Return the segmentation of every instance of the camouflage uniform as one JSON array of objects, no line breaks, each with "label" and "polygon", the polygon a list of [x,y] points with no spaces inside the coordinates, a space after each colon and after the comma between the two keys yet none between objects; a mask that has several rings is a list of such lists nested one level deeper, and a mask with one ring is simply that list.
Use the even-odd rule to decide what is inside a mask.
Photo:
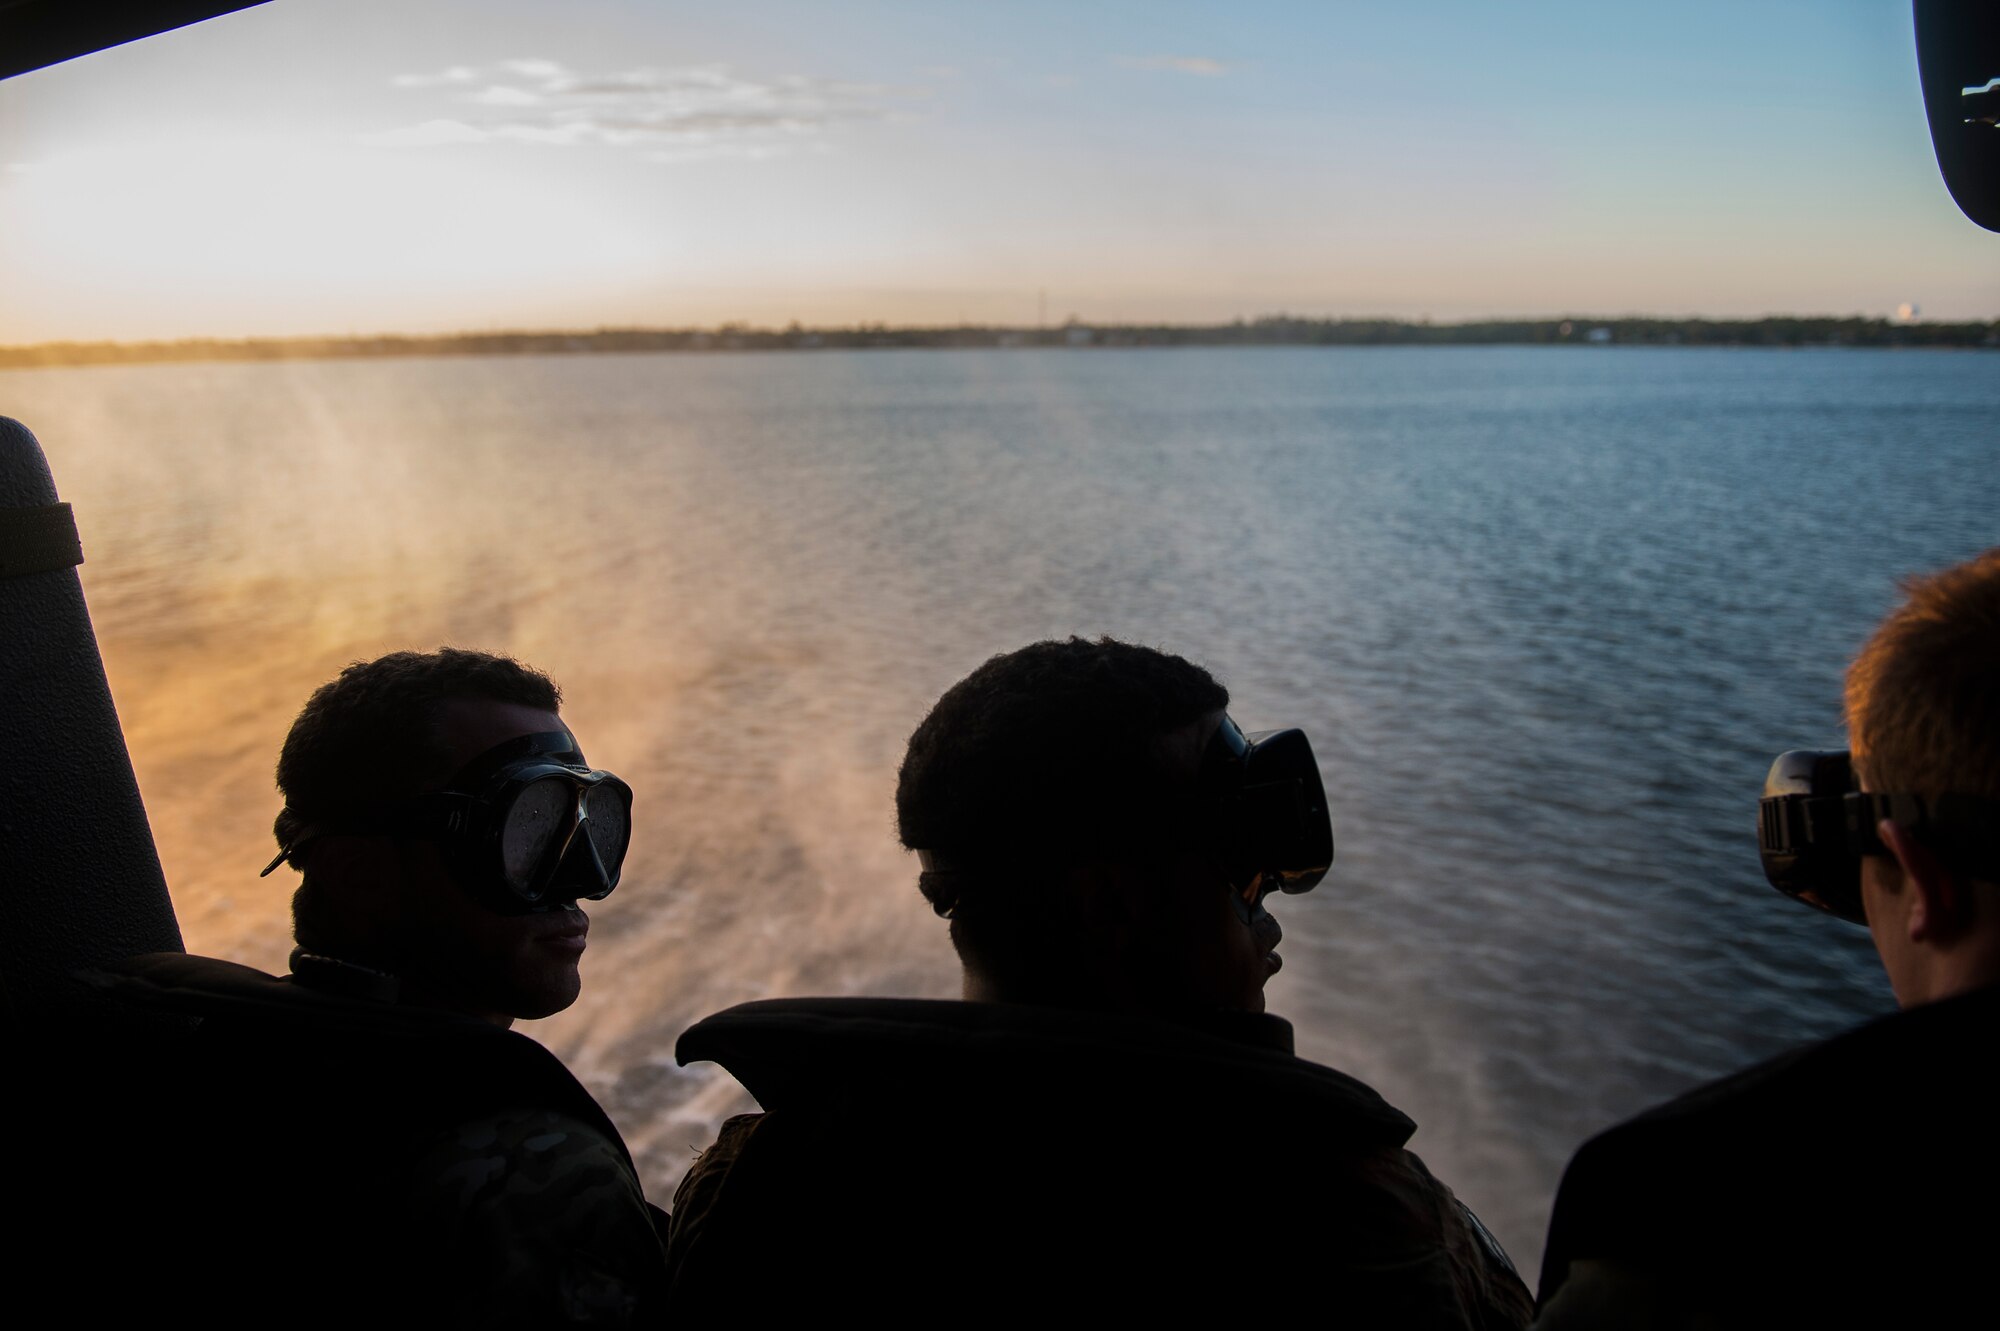
[{"label": "camouflage uniform", "polygon": [[196,1030],[162,1041],[130,1076],[149,1093],[150,1111],[117,1146],[118,1170],[152,1199],[166,1199],[174,1223],[135,1231],[133,1258],[180,1295],[190,1313],[207,1324],[406,1325],[450,1327],[629,1327],[655,1321],[664,1275],[659,1215],[648,1206],[620,1136],[587,1091],[539,1043],[489,1024],[307,986],[208,958],[161,954],[129,962],[105,982],[127,1000],[200,1016]]},{"label": "camouflage uniform", "polygon": [[440,1236],[442,1264],[457,1272],[461,1281],[452,1300],[454,1320],[489,1326],[560,1324],[598,1326],[630,1326],[641,1294],[631,1276],[658,1264],[661,1252],[640,1187],[623,1150],[601,1130],[557,1109],[522,1107],[470,1119],[446,1133],[412,1161],[407,1215],[409,1233]]}]

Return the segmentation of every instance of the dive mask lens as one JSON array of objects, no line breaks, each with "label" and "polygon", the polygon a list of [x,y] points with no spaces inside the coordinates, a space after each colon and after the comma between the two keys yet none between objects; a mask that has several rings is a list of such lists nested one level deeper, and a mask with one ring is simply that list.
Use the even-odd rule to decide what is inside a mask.
[{"label": "dive mask lens", "polygon": [[500,871],[510,890],[524,897],[533,896],[535,881],[559,839],[565,835],[573,815],[577,795],[571,783],[552,775],[529,782],[512,801],[502,823],[500,837]]},{"label": "dive mask lens", "polygon": [[621,780],[607,773],[598,773],[602,779],[587,787],[580,793],[579,816],[581,821],[579,841],[586,843],[597,864],[602,889],[579,893],[586,899],[600,899],[609,894],[619,881],[630,835],[630,788]]}]

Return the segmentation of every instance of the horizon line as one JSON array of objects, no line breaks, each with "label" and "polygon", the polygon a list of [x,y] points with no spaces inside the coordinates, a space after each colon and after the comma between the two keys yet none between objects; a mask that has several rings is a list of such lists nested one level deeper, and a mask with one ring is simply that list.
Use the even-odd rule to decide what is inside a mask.
[{"label": "horizon line", "polygon": [[[1692,332],[1696,345],[1901,345],[1884,339],[1915,334],[1921,345],[2000,346],[2000,318],[1965,320],[1906,319],[1866,314],[1768,314],[1751,317],[1579,314],[1504,316],[1440,321],[1386,316],[1304,316],[1280,312],[1208,322],[1094,321],[1072,316],[1059,323],[891,324],[879,321],[808,325],[794,319],[781,326],[731,320],[709,325],[600,325],[589,328],[504,328],[427,333],[397,332],[255,335],[235,337],[209,335],[139,339],[64,339],[0,345],[0,368],[196,360],[351,358],[437,354],[510,354],[645,351],[1083,346],[1452,344],[1641,342],[1684,346]],[[1741,335],[1755,330],[1767,334],[1753,341]]]}]

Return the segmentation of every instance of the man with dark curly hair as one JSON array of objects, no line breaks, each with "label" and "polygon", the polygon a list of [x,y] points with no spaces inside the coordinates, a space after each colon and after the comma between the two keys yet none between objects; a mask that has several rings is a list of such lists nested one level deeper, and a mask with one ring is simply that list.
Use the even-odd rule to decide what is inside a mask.
[{"label": "man with dark curly hair", "polygon": [[185,1224],[146,1246],[199,1291],[202,1318],[221,1324],[279,1315],[313,1325],[633,1326],[656,1310],[664,1273],[658,1231],[617,1128],[554,1056],[510,1026],[565,1009],[577,999],[589,921],[578,902],[605,897],[617,883],[628,840],[631,792],[616,776],[591,768],[558,711],[561,696],[550,679],[506,657],[449,648],[355,663],[312,695],[292,727],[278,763],[277,859],[300,870],[290,974],[282,978],[218,960],[166,953],[127,964],[118,983],[126,999],[199,1017],[199,1027],[163,1052],[179,1095],[152,1125],[160,1178],[181,1184]]},{"label": "man with dark curly hair", "polygon": [[896,794],[901,841],[918,856],[920,892],[946,918],[963,969],[963,1002],[812,998],[751,1003],[710,1017],[682,1036],[679,1058],[721,1062],[767,1111],[730,1120],[678,1191],[668,1257],[677,1314],[776,1315],[810,1303],[904,1318],[950,1308],[981,1316],[1166,1317],[1224,1308],[1295,1307],[1356,1326],[1518,1327],[1529,1311],[1527,1291],[1478,1221],[1403,1147],[1416,1125],[1359,1081],[1293,1055],[1290,1025],[1262,1010],[1282,931],[1264,905],[1268,891],[1309,889],[1332,861],[1332,839],[1317,767],[1299,731],[1245,736],[1225,714],[1228,692],[1200,666],[1145,646],[1078,639],[1037,643],[989,661],[945,693],[910,739]]}]

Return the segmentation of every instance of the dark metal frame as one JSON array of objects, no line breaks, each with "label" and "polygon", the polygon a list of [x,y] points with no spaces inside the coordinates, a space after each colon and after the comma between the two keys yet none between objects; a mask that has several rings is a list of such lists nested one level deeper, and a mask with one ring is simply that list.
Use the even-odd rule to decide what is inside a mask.
[{"label": "dark metal frame", "polygon": [[1987,230],[2000,231],[2000,122],[2000,52],[2000,5],[1991,0],[1914,0],[1915,36],[1925,107],[1938,166],[1951,196],[1968,218]]},{"label": "dark metal frame", "polygon": [[16,75],[267,2],[263,0],[0,0],[0,79]]}]

